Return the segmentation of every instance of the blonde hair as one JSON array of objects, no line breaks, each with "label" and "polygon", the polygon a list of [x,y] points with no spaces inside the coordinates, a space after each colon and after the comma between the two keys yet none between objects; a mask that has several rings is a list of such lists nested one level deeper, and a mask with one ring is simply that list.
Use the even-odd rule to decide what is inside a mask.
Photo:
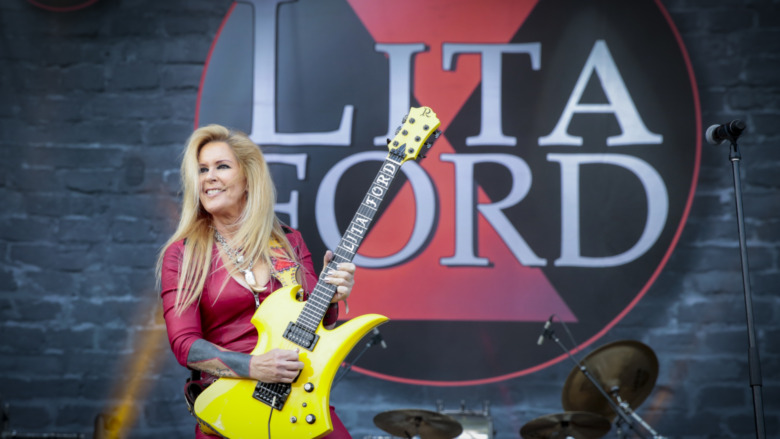
[{"label": "blonde hair", "polygon": [[[185,239],[184,251],[180,267],[175,304],[176,314],[181,314],[188,307],[200,300],[206,280],[210,273],[214,235],[211,216],[200,204],[199,154],[203,146],[211,142],[224,142],[230,147],[236,157],[240,171],[246,179],[247,197],[244,210],[236,222],[237,229],[231,240],[231,247],[241,248],[246,259],[252,261],[262,260],[273,271],[272,257],[280,257],[298,262],[274,211],[276,192],[266,161],[259,147],[245,134],[219,125],[213,124],[196,129],[189,138],[183,153],[181,168],[182,204],[180,220],[176,230],[163,247],[158,257],[157,266],[158,286],[161,282],[164,254],[173,243]],[[281,250],[272,250],[271,245],[272,237],[282,245]],[[228,274],[233,275],[239,270],[233,266]]]}]

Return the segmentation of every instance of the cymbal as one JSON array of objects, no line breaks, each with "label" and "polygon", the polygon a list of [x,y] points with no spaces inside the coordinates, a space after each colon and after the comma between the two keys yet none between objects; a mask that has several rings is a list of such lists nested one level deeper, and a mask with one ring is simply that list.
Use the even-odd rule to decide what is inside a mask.
[{"label": "cymbal", "polygon": [[[596,381],[600,383],[607,394],[612,395],[612,388],[618,388],[618,394],[632,409],[638,407],[651,393],[658,375],[658,360],[651,348],[640,342],[632,340],[623,340],[604,345],[592,352],[581,362]],[[601,393],[576,365],[569,375],[563,387],[562,404],[565,411],[582,411],[594,413],[613,421],[617,415],[612,409]]]},{"label": "cymbal", "polygon": [[400,409],[380,413],[374,417],[374,422],[376,426],[396,437],[410,438],[414,436],[420,436],[421,439],[453,439],[462,433],[463,429],[460,423],[450,416],[436,412],[414,409]]},{"label": "cymbal", "polygon": [[565,412],[540,417],[533,420],[524,425],[520,431],[521,436],[526,439],[565,439],[569,437],[576,439],[597,439],[603,437],[611,429],[611,424],[609,420],[601,416],[592,413],[584,412]]}]

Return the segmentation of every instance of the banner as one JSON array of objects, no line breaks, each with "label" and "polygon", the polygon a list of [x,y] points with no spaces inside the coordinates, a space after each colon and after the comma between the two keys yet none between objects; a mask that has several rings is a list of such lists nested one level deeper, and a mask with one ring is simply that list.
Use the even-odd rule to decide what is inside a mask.
[{"label": "banner", "polygon": [[298,0],[252,0],[233,4],[212,44],[199,92],[196,125],[219,123],[247,132],[267,155],[279,191],[277,212],[290,226],[300,229],[316,260],[336,246],[387,153],[386,144],[410,107],[429,106],[439,115],[443,134],[423,162],[404,164],[355,260],[358,271],[347,318],[366,313],[384,314],[392,320],[380,328],[389,348],[363,357],[354,370],[384,379],[417,384],[456,386],[494,382],[530,373],[565,359],[555,345],[536,346],[545,320],[566,321],[581,349],[599,339],[647,293],[673,251],[686,220],[695,189],[701,144],[698,94],[687,52],[660,1],[492,0],[477,2],[442,0]]}]

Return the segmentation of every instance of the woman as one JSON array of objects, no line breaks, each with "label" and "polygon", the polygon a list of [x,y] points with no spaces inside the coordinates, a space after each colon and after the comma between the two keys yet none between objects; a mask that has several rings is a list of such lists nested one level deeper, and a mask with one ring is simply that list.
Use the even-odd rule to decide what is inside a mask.
[{"label": "woman", "polygon": [[[181,172],[183,198],[181,217],[176,231],[164,246],[158,259],[157,270],[170,345],[179,363],[201,373],[207,383],[219,377],[241,377],[271,383],[291,383],[303,367],[296,350],[273,349],[260,355],[248,354],[257,346],[258,336],[251,319],[256,309],[269,294],[283,285],[277,278],[279,266],[299,265],[298,278],[306,299],[317,282],[311,256],[299,232],[281,225],[274,212],[275,190],[261,150],[245,134],[217,125],[209,125],[195,130],[189,139],[182,159]],[[355,264],[341,263],[325,280],[338,287],[322,323],[327,327],[334,326],[338,315],[338,301],[346,301],[354,283]],[[328,438],[350,438],[349,434],[331,408],[334,430]],[[196,438],[213,438],[196,427]],[[324,267],[331,260],[332,254],[329,250],[324,257]]]}]

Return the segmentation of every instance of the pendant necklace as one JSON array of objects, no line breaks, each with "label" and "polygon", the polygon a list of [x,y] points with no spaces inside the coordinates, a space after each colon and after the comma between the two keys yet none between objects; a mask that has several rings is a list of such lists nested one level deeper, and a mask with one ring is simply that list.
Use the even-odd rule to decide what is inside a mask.
[{"label": "pendant necklace", "polygon": [[252,291],[257,292],[265,291],[267,287],[258,287],[256,279],[252,271],[253,265],[253,261],[249,261],[248,268],[244,269],[241,267],[244,262],[244,257],[243,253],[230,247],[225,238],[215,229],[215,237],[236,267],[244,276],[246,282]]}]

